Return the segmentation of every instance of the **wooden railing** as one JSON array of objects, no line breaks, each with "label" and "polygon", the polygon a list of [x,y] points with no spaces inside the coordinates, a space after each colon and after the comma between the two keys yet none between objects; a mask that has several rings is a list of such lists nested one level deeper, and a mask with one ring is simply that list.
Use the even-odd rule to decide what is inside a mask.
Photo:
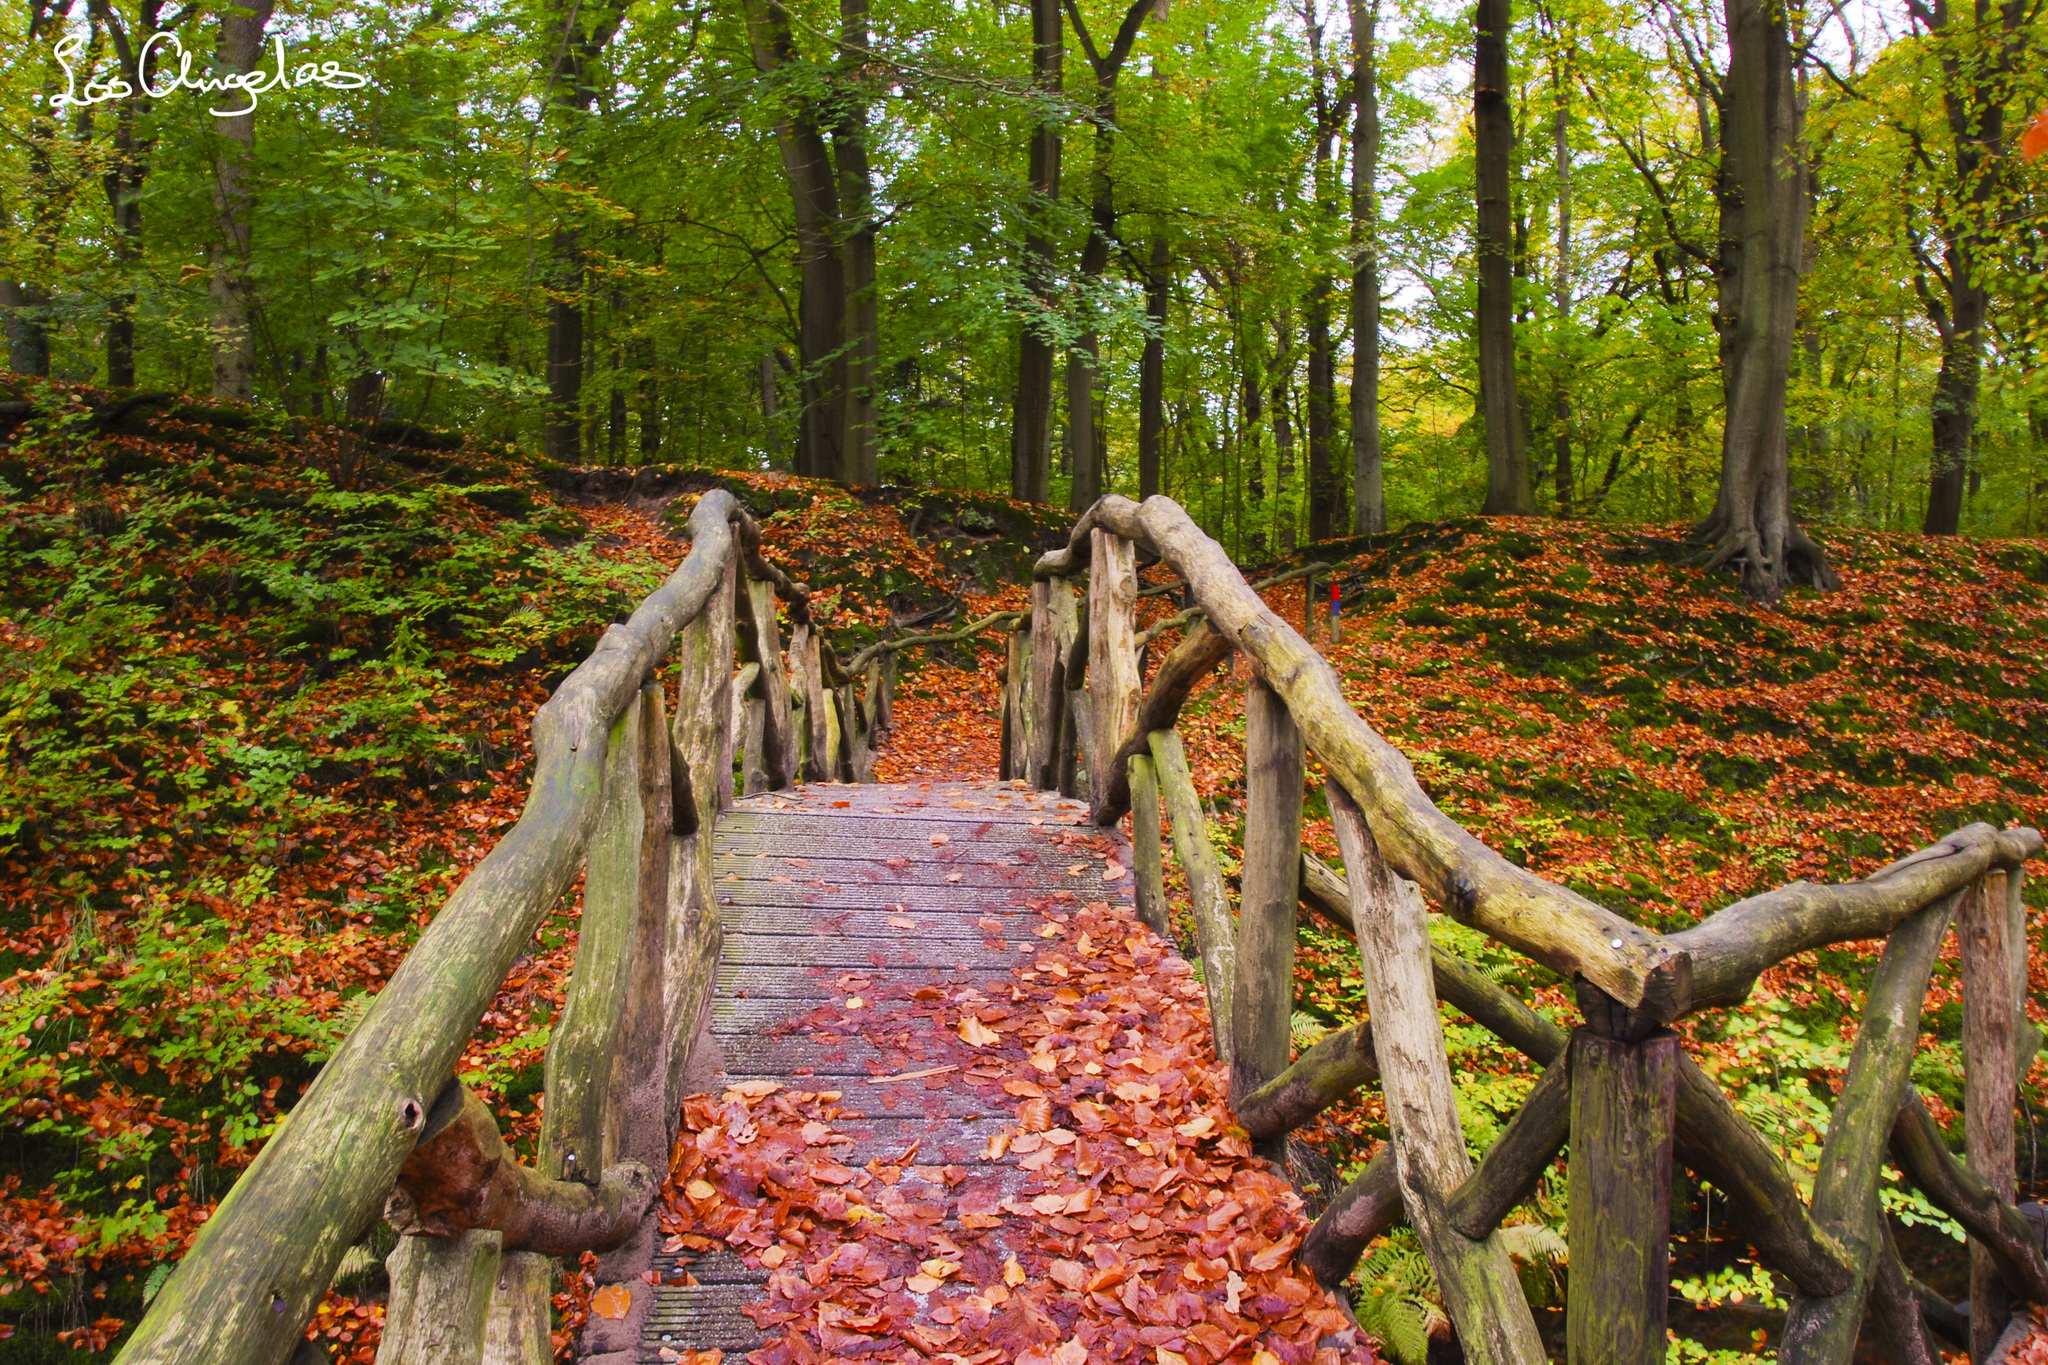
[{"label": "wooden railing", "polygon": [[[289,1359],[344,1253],[384,1215],[400,1230],[380,1362],[390,1365],[537,1365],[550,1359],[550,1301],[558,1257],[605,1251],[599,1276],[635,1280],[649,1262],[653,1196],[667,1169],[688,1052],[710,1000],[722,934],[711,879],[712,823],[733,798],[737,763],[747,794],[805,780],[870,779],[877,729],[885,728],[895,652],[911,639],[869,651],[844,670],[812,621],[805,590],[760,556],[758,528],[727,492],[701,496],[689,521],[690,554],[624,625],[614,625],[535,717],[532,787],[519,820],[452,894],[355,1028],[208,1221],[121,1353],[122,1365],[162,1362],[269,1365]],[[504,1144],[493,1112],[454,1078],[456,1064],[506,975],[581,875],[583,904],[574,970],[545,1058],[545,1105],[536,1166],[520,1166]],[[668,659],[677,675],[673,705],[656,679]],[[792,627],[786,650],[776,620],[780,597]]]},{"label": "wooden railing", "polygon": [[[1730,906],[1687,931],[1662,936],[1507,861],[1446,816],[1425,796],[1405,758],[1350,708],[1330,665],[1260,599],[1222,550],[1172,500],[1105,498],[1081,517],[1068,546],[1039,560],[1029,620],[1015,627],[1004,691],[1005,774],[1088,798],[1095,822],[1108,826],[1131,812],[1138,913],[1157,930],[1167,928],[1159,829],[1162,798],[1188,892],[1218,1057],[1230,1063],[1236,1116],[1258,1145],[1280,1157],[1288,1133],[1366,1083],[1380,1083],[1392,1140],[1318,1218],[1299,1255],[1327,1285],[1342,1283],[1369,1242],[1405,1217],[1424,1246],[1450,1317],[1472,1365],[1538,1365],[1545,1352],[1497,1227],[1570,1144],[1568,1356],[1576,1364],[1665,1361],[1672,1154],[1723,1196],[1762,1261],[1796,1287],[1778,1354],[1789,1365],[1847,1365],[1867,1306],[1900,1365],[1939,1365],[1926,1316],[1947,1309],[1904,1268],[1881,1215],[1877,1187],[1886,1154],[1971,1236],[1971,1349],[1985,1361],[2014,1300],[2048,1303],[2042,1244],[2014,1203],[2014,1089],[2034,1049],[2026,1016],[2022,864],[2044,850],[2036,831],[1972,825],[1859,881],[1833,887],[1798,882]],[[1764,969],[1824,944],[1885,938],[1808,1201],[1778,1157],[1682,1048],[1670,1026],[1698,1010],[1741,1003]],[[1234,915],[1174,724],[1192,689],[1235,651],[1249,664],[1242,871]],[[1527,1102],[1475,1168],[1462,1137],[1436,1004],[1447,1001],[1545,1068]],[[1908,1079],[1930,972],[1951,924],[1961,944],[1968,1165],[1956,1160]],[[1371,1016],[1289,1058],[1297,908],[1302,905],[1355,934]],[[1575,988],[1584,1021],[1567,1033],[1428,939],[1424,896],[1447,914],[1547,966]],[[1137,551],[1175,571],[1192,602],[1181,640],[1142,689],[1136,631]],[[1306,756],[1312,749],[1330,778],[1323,789],[1347,870],[1341,876],[1301,849]]]}]

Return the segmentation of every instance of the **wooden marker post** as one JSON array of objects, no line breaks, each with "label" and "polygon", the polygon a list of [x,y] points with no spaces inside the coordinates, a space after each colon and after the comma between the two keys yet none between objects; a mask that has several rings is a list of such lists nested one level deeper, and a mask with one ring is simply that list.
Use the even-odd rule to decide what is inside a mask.
[{"label": "wooden marker post", "polygon": [[1569,1365],[1661,1365],[1665,1358],[1669,1262],[1671,1159],[1679,1048],[1676,1035],[1663,1029],[1640,1041],[1618,1040],[1582,1026],[1571,1036],[1571,1195],[1568,1226],[1572,1270],[1566,1325]]}]

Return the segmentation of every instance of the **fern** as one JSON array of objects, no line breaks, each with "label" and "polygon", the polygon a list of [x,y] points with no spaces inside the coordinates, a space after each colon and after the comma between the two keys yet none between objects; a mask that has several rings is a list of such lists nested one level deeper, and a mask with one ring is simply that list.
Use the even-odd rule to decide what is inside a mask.
[{"label": "fern", "polygon": [[1431,1271],[1411,1232],[1403,1229],[1384,1240],[1358,1268],[1362,1287],[1354,1305],[1361,1328],[1385,1348],[1385,1353],[1399,1365],[1422,1365],[1427,1356],[1429,1340],[1449,1327]]}]

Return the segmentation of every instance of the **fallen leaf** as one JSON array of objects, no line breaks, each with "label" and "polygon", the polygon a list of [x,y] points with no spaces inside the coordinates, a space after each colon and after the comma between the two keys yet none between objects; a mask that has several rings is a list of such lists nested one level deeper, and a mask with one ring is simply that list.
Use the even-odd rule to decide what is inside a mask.
[{"label": "fallen leaf", "polygon": [[1213,1116],[1204,1114],[1188,1122],[1175,1126],[1175,1132],[1181,1136],[1189,1138],[1198,1138],[1208,1134],[1216,1129],[1216,1122]]},{"label": "fallen leaf", "polygon": [[844,1008],[851,1010],[859,1010],[864,1008],[866,1003],[863,997],[857,996],[849,996],[844,1003]]},{"label": "fallen leaf", "polygon": [[888,917],[886,922],[890,926],[898,929],[909,930],[918,928],[917,920],[904,916],[893,915]]},{"label": "fallen leaf", "polygon": [[971,1014],[961,1020],[957,1035],[970,1046],[979,1047],[985,1046],[1002,1041],[999,1033],[985,1025]]},{"label": "fallen leaf", "polygon": [[688,1181],[683,1192],[692,1202],[699,1203],[713,1199],[716,1195],[716,1188],[702,1179]]},{"label": "fallen leaf", "polygon": [[1111,859],[1106,862],[1103,869],[1102,877],[1105,882],[1112,882],[1120,879],[1126,875],[1127,869],[1115,860]]},{"label": "fallen leaf", "polygon": [[631,1290],[624,1284],[611,1284],[599,1288],[593,1295],[590,1302],[590,1309],[593,1316],[609,1320],[620,1320],[625,1318],[630,1310],[632,1302]]},{"label": "fallen leaf", "polygon": [[935,847],[944,846],[950,842],[950,837],[944,833],[933,833],[929,839],[929,843]]},{"label": "fallen leaf", "polygon": [[1005,1285],[1012,1287],[1022,1286],[1027,1281],[1027,1276],[1016,1257],[1012,1255],[1006,1261],[1003,1272],[1003,1281]]}]

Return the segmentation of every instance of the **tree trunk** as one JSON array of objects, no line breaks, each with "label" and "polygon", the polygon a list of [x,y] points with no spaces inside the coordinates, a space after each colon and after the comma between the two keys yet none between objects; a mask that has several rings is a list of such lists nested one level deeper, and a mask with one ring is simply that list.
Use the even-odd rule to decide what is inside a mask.
[{"label": "tree trunk", "polygon": [[1283,307],[1275,321],[1276,348],[1269,371],[1270,383],[1271,424],[1275,443],[1275,469],[1274,490],[1276,548],[1283,553],[1295,550],[1298,542],[1296,475],[1296,443],[1292,409],[1293,399],[1292,381],[1295,365],[1291,311]]},{"label": "tree trunk", "polygon": [[[214,249],[209,289],[213,304],[212,343],[213,397],[243,403],[252,400],[255,344],[249,270],[253,208],[252,173],[255,98],[247,96],[249,111],[212,119],[218,137],[213,156],[213,199],[219,238]],[[247,74],[257,66],[274,0],[251,0],[245,5],[228,8],[220,20],[216,65],[224,73]]]},{"label": "tree trunk", "polygon": [[1508,41],[1511,24],[1511,0],[1478,0],[1475,16],[1475,68],[1474,113],[1477,195],[1476,244],[1478,256],[1477,329],[1480,404],[1488,468],[1488,491],[1482,511],[1492,515],[1528,515],[1534,510],[1522,416],[1517,391],[1513,303],[1513,230],[1510,196],[1510,165],[1514,134],[1508,87]]},{"label": "tree trunk", "polygon": [[546,342],[546,373],[549,395],[544,435],[544,449],[549,459],[572,465],[582,464],[580,407],[583,375],[584,315],[582,304],[583,264],[575,229],[559,227],[552,235],[549,268],[550,280]]},{"label": "tree trunk", "polygon": [[1319,276],[1311,287],[1307,301],[1308,381],[1307,425],[1308,445],[1308,529],[1310,541],[1328,540],[1338,534],[1339,511],[1343,496],[1343,481],[1335,461],[1336,427],[1334,338],[1331,331],[1332,285],[1328,276]]},{"label": "tree trunk", "polygon": [[[1560,55],[1553,73],[1555,100],[1552,131],[1554,172],[1556,180],[1556,238],[1553,289],[1554,326],[1560,339],[1567,334],[1572,306],[1571,258],[1572,238],[1571,157],[1569,143],[1569,80]],[[1565,372],[1567,356],[1559,353],[1552,362],[1558,366],[1553,398],[1553,473],[1557,516],[1570,517],[1574,509],[1575,476],[1570,429],[1572,403],[1569,382]]]},{"label": "tree trunk", "polygon": [[1831,590],[1837,582],[1820,549],[1791,518],[1786,445],[1786,392],[1796,323],[1802,251],[1808,203],[1802,113],[1794,90],[1791,46],[1782,15],[1760,0],[1725,0],[1731,54],[1723,102],[1723,181],[1735,221],[1724,229],[1724,301],[1726,407],[1720,485],[1716,508],[1694,535],[1713,544],[1704,561],[1710,568],[1735,565],[1751,598],[1772,601],[1796,581]]},{"label": "tree trunk", "polygon": [[872,180],[867,143],[867,101],[858,93],[859,71],[869,57],[869,0],[841,0],[841,76],[837,99],[840,113],[831,137],[843,222],[839,233],[842,244],[845,298],[842,315],[847,353],[840,414],[839,463],[832,475],[849,485],[872,486],[879,482],[878,447],[874,401],[878,352],[878,318],[875,277],[877,227],[873,212]]},{"label": "tree trunk", "polygon": [[1946,235],[1943,269],[1937,272],[1945,300],[1924,289],[1929,314],[1941,336],[1941,362],[1931,405],[1932,451],[1924,532],[1949,536],[1959,531],[1966,475],[1975,475],[1971,467],[1980,393],[1989,297],[1980,277],[1979,236],[1997,218],[2005,137],[2004,102],[2019,52],[2024,7],[2010,1],[1998,5],[1976,0],[1972,21],[1961,33],[1950,31],[1951,7],[1941,3],[1915,11],[1935,40],[1943,79],[1943,101],[1953,147],[1954,175],[1950,193],[1961,209],[1941,219]]},{"label": "tree trunk", "polygon": [[[798,328],[798,370],[801,394],[795,472],[810,477],[837,478],[845,467],[840,439],[845,429],[845,394],[850,366],[844,345],[848,282],[840,238],[840,205],[833,153],[827,144],[820,110],[808,99],[794,96],[775,130],[793,206],[799,279]],[[749,38],[757,71],[771,78],[799,61],[789,17],[780,0],[754,0],[748,7]]]},{"label": "tree trunk", "polygon": [[1376,68],[1378,0],[1351,0],[1349,11],[1352,37],[1355,120],[1352,151],[1351,224],[1354,259],[1351,296],[1353,367],[1350,401],[1352,468],[1352,531],[1360,535],[1386,530],[1383,461],[1379,408],[1381,356],[1380,324],[1381,296],[1378,244],[1380,206],[1377,185],[1381,141]]},{"label": "tree trunk", "polygon": [[1171,280],[1169,247],[1163,235],[1153,235],[1145,278],[1147,328],[1140,364],[1139,477],[1141,500],[1161,493],[1164,488],[1165,413],[1164,408],[1164,335],[1168,314]]},{"label": "tree trunk", "polygon": [[[1051,99],[1063,90],[1064,31],[1058,0],[1031,0],[1033,88],[1045,102],[1030,136],[1028,170],[1030,190],[1022,258],[1023,286],[1031,297],[1027,307],[1049,314],[1057,308],[1057,291],[1052,268],[1051,218],[1060,188],[1061,126],[1051,112]],[[1050,493],[1050,447],[1055,349],[1049,332],[1028,315],[1021,325],[1013,413],[1011,464],[1011,496],[1024,501],[1047,501]]]}]

